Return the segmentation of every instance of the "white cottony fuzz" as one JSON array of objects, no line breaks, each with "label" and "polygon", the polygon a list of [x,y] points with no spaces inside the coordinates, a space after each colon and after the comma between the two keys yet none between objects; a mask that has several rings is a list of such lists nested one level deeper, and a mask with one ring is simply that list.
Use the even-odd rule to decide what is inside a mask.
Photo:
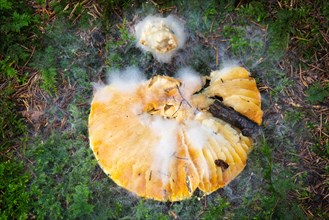
[{"label": "white cottony fuzz", "polygon": [[150,127],[158,137],[158,143],[154,146],[153,151],[153,157],[154,155],[152,166],[152,170],[156,170],[161,177],[163,184],[168,183],[170,174],[169,170],[171,162],[177,149],[178,144],[177,141],[179,126],[177,122],[173,120],[168,120],[161,117],[153,117]]},{"label": "white cottony fuzz", "polygon": [[179,70],[178,73],[175,77],[176,77],[181,80],[182,84],[181,89],[181,91],[185,99],[190,100],[190,99],[192,95],[202,89],[202,79],[201,77],[196,71],[189,67],[186,67]]},{"label": "white cottony fuzz", "polygon": [[107,87],[101,86],[99,87],[93,87],[95,88],[94,97],[94,101],[99,102],[103,102],[105,103],[110,101],[112,97],[112,95],[109,91]]},{"label": "white cottony fuzz", "polygon": [[202,150],[202,148],[206,145],[208,140],[207,137],[207,133],[200,123],[199,122],[195,122],[191,121],[187,123],[185,132],[187,140],[191,143],[193,143],[191,146],[197,149]]},{"label": "white cottony fuzz", "polygon": [[108,80],[109,84],[119,91],[129,93],[134,92],[141,83],[146,81],[146,78],[144,74],[136,68],[130,67],[122,71],[114,70],[115,71],[110,71],[108,78]]},{"label": "white cottony fuzz", "polygon": [[221,68],[220,67],[220,72],[225,73],[229,72],[233,67],[241,66],[241,65],[238,60],[229,60],[225,59],[220,66]]}]

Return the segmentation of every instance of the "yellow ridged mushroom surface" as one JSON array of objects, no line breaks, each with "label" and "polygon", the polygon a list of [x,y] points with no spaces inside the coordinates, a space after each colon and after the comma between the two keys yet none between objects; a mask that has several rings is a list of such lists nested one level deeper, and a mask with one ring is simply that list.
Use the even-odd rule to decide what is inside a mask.
[{"label": "yellow ridged mushroom surface", "polygon": [[228,106],[255,122],[259,125],[262,123],[262,118],[263,112],[261,109],[261,96],[256,84],[255,78],[250,77],[250,73],[244,68],[240,67],[231,67],[216,71],[211,72],[211,79],[210,86],[206,90],[205,94],[209,97],[220,97],[223,99],[223,103]]}]

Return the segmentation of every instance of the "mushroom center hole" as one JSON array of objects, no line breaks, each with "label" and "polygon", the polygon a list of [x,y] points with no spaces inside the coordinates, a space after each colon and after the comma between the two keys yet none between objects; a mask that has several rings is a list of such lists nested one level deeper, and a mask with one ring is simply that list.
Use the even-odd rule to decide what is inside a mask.
[{"label": "mushroom center hole", "polygon": [[157,115],[162,117],[166,119],[172,119],[181,122],[189,118],[193,115],[193,109],[182,100],[173,100],[157,105],[154,103],[148,103],[143,111],[151,115]]},{"label": "mushroom center hole", "polygon": [[177,117],[177,113],[179,109],[172,104],[165,104],[164,107],[164,116],[168,118],[175,118]]},{"label": "mushroom center hole", "polygon": [[179,106],[176,105],[178,104],[172,103],[168,103],[160,105],[158,105],[158,106],[153,103],[150,103],[146,106],[145,111],[148,113],[152,115],[157,115],[161,116],[165,118],[172,119],[176,118],[178,116]]}]

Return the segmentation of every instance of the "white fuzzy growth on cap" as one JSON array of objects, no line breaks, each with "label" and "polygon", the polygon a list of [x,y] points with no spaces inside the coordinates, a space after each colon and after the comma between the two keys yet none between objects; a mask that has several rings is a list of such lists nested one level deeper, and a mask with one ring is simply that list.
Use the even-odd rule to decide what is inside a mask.
[{"label": "white fuzzy growth on cap", "polygon": [[175,77],[181,80],[182,84],[181,88],[181,92],[184,98],[188,101],[190,101],[192,95],[202,89],[203,84],[201,76],[194,70],[193,69],[189,67],[186,67],[179,70],[177,75]]},{"label": "white fuzzy growth on cap", "polygon": [[111,86],[119,91],[126,93],[134,93],[136,90],[141,84],[142,83],[146,81],[146,78],[144,74],[136,68],[130,67],[128,68],[127,68],[123,71],[115,70],[110,72],[108,76],[108,81]]},{"label": "white fuzzy growth on cap", "polygon": [[151,129],[156,132],[158,137],[158,143],[154,146],[153,151],[153,161],[151,169],[156,171],[161,177],[163,184],[168,183],[170,174],[170,165],[172,161],[174,155],[177,150],[178,142],[177,138],[179,131],[179,126],[177,122],[173,120],[164,119],[159,116],[152,117]]}]

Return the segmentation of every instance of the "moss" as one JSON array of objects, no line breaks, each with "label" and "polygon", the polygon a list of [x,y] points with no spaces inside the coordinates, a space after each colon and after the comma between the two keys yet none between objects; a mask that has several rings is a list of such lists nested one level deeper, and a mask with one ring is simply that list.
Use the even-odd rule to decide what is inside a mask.
[{"label": "moss", "polygon": [[307,100],[310,104],[318,104],[323,102],[328,98],[329,94],[329,84],[327,84],[323,86],[318,82],[315,83],[315,84],[310,87],[306,90]]},{"label": "moss", "polygon": [[91,195],[90,190],[90,178],[96,162],[94,160],[86,142],[82,139],[78,137],[72,139],[68,136],[62,133],[54,133],[45,141],[40,139],[34,140],[33,146],[26,153],[30,160],[34,161],[33,166],[30,171],[34,173],[35,177],[31,181],[31,195],[33,199],[30,203],[33,212],[41,219],[48,218],[56,219],[61,218],[76,218],[90,215],[93,210],[93,206],[90,202]]}]

